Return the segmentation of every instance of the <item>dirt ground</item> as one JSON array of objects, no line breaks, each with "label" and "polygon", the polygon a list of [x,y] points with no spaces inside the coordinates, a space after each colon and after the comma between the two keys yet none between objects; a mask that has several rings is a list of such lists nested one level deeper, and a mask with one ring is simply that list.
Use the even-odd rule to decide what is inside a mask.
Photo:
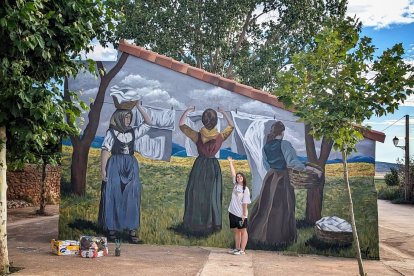
[{"label": "dirt ground", "polygon": [[[91,259],[87,259],[74,256],[57,256],[50,253],[50,240],[57,237],[58,215],[59,207],[50,205],[46,210],[50,215],[40,217],[35,215],[36,208],[32,207],[8,210],[8,235],[9,259],[13,266],[23,268],[13,275],[157,275],[234,275],[358,275],[358,267],[356,259],[339,258],[310,255],[298,255],[288,256],[276,252],[258,251],[249,250],[245,256],[236,256],[228,254],[226,249],[201,247],[140,245],[121,244],[121,257],[115,257],[113,252],[114,244],[109,244],[110,254],[106,257]],[[414,221],[412,217],[414,213],[414,206],[395,205],[385,201],[378,201],[381,261],[364,261],[364,266],[368,275],[414,275]]]}]

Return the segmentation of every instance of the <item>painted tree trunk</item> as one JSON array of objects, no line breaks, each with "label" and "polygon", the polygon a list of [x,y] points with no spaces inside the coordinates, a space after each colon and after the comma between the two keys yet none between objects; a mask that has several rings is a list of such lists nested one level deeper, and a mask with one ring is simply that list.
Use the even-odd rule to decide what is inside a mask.
[{"label": "painted tree trunk", "polygon": [[313,136],[310,133],[311,129],[310,129],[309,125],[305,125],[305,141],[307,153],[307,157],[309,162],[316,164],[321,167],[322,171],[321,181],[320,185],[307,190],[306,215],[305,219],[307,223],[311,224],[315,224],[315,222],[321,218],[323,202],[323,195],[325,180],[325,166],[332,148],[333,143],[325,139],[322,139],[320,152],[319,157],[317,157],[315,144]]},{"label": "painted tree trunk", "polygon": [[349,210],[350,212],[352,229],[354,242],[354,248],[356,249],[356,253],[358,262],[359,270],[359,274],[362,276],[366,275],[365,274],[363,265],[362,260],[360,247],[359,240],[356,227],[353,203],[351,190],[349,182],[349,177],[347,163],[347,156],[343,151],[342,154],[343,163],[344,175],[344,180],[347,188],[349,203]]},{"label": "painted tree trunk", "polygon": [[0,274],[3,275],[9,273],[9,260],[8,256],[7,235],[7,189],[6,174],[7,170],[6,159],[6,129],[4,126],[0,126],[0,221],[1,219],[0,228],[0,259],[1,263]]},{"label": "painted tree trunk", "polygon": [[90,143],[85,145],[81,144],[79,145],[73,146],[72,160],[71,167],[71,189],[73,194],[80,195],[85,195],[86,189],[86,177],[87,173],[88,157],[89,153]]}]

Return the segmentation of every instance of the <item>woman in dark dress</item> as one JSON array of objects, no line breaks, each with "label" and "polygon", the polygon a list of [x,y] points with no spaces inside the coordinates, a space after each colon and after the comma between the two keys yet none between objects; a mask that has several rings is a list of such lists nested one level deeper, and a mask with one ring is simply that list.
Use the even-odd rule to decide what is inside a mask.
[{"label": "woman in dark dress", "polygon": [[138,102],[137,108],[145,122],[139,126],[131,127],[132,115],[132,111],[127,109],[117,109],[113,114],[110,121],[110,125],[103,142],[101,154],[101,168],[102,178],[101,199],[98,220],[99,225],[105,230],[109,231],[109,239],[113,240],[121,232],[125,230],[129,231],[129,238],[131,243],[138,243],[137,231],[140,225],[141,182],[139,176],[139,167],[138,162],[134,155],[137,150],[137,140],[150,130],[150,119],[148,115]]},{"label": "woman in dark dress", "polygon": [[180,130],[196,144],[199,156],[196,159],[190,173],[188,182],[185,193],[185,208],[183,220],[183,226],[187,233],[195,235],[207,235],[217,230],[221,230],[222,224],[222,176],[219,163],[215,156],[220,149],[223,142],[231,133],[234,127],[233,122],[223,109],[217,109],[226,118],[228,125],[221,133],[216,130],[217,120],[217,114],[215,110],[211,109],[206,109],[202,115],[202,122],[204,126],[199,132],[195,131],[185,124],[185,120],[188,114],[196,109],[190,106],[182,115],[179,122]]},{"label": "woman in dark dress", "polygon": [[260,194],[253,208],[248,231],[252,242],[257,245],[272,246],[287,246],[296,241],[297,232],[296,228],[295,211],[295,202],[296,204],[294,189],[291,185],[288,172],[288,168],[293,168],[297,170],[303,170],[307,169],[303,163],[297,158],[296,153],[290,142],[283,140],[285,127],[283,123],[279,121],[273,124],[270,132],[267,137],[267,141],[263,149],[266,160],[270,168],[267,173],[264,179]]}]

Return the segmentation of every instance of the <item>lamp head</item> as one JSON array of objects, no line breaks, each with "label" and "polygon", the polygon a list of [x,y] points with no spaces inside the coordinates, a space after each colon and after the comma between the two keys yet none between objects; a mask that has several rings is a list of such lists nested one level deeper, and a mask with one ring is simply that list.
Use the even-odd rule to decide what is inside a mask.
[{"label": "lamp head", "polygon": [[399,140],[396,136],[393,138],[393,142],[394,146],[397,146],[399,142]]}]

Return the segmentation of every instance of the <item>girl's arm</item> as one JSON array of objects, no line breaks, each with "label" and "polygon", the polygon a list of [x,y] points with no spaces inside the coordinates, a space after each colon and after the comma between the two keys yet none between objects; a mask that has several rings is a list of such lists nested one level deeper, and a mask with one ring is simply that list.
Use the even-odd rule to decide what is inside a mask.
[{"label": "girl's arm", "polygon": [[243,211],[242,216],[243,221],[245,218],[247,218],[248,209],[247,208],[248,203],[247,205],[247,203],[243,203],[242,206]]},{"label": "girl's arm", "polygon": [[228,159],[230,167],[231,174],[234,181],[236,181],[235,176],[236,178],[236,172],[234,166],[232,157],[228,157],[227,159]]},{"label": "girl's arm", "polygon": [[145,124],[149,125],[153,124],[151,123],[151,119],[147,113],[142,106],[140,101],[139,100],[136,106],[139,111],[141,114],[143,118]]},{"label": "girl's arm", "polygon": [[102,149],[101,154],[101,175],[102,181],[107,181],[107,179],[106,168],[107,162],[110,156],[110,152],[108,150]]}]

